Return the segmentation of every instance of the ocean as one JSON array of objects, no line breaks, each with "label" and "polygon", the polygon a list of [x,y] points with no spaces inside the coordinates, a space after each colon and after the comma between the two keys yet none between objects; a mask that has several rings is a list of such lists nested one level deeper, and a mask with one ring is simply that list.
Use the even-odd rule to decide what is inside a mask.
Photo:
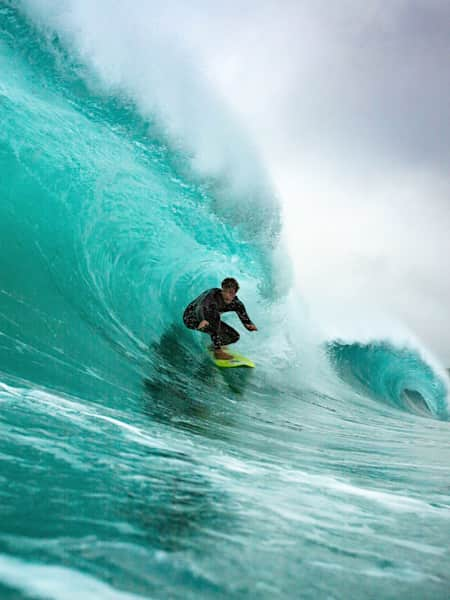
[{"label": "ocean", "polygon": [[[280,204],[267,182],[258,176],[253,187],[237,176],[232,143],[226,160],[209,155],[216,168],[206,168],[200,152],[201,135],[193,143],[158,105],[144,108],[137,91],[124,85],[105,86],[105,73],[89,60],[89,46],[77,53],[72,37],[45,22],[45,6],[40,12],[21,2],[0,2],[0,599],[275,598],[333,599],[348,598],[449,598],[450,448],[448,373],[421,345],[401,344],[392,339],[317,339],[299,290],[290,280],[290,258],[283,246]],[[183,308],[206,288],[219,285],[224,276],[237,277],[241,287],[239,295],[260,331],[247,333],[233,314],[223,318],[241,332],[239,351],[255,360],[256,369],[217,369],[204,351],[208,338],[183,327]],[[260,169],[250,150],[245,158],[254,173]],[[234,134],[230,126],[220,143]]]}]

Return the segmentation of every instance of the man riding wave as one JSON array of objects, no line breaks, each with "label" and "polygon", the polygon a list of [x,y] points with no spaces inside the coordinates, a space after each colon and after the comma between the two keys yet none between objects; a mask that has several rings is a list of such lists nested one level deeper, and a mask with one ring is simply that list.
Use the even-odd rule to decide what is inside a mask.
[{"label": "man riding wave", "polygon": [[246,329],[250,331],[257,331],[257,328],[250,319],[243,304],[237,296],[239,285],[236,279],[230,277],[224,279],[221,284],[221,288],[208,289],[201,294],[186,307],[183,316],[184,324],[190,329],[198,330],[211,336],[215,359],[228,360],[233,357],[222,348],[238,341],[240,336],[238,332],[227,324],[221,321],[220,315],[225,312],[236,312]]}]

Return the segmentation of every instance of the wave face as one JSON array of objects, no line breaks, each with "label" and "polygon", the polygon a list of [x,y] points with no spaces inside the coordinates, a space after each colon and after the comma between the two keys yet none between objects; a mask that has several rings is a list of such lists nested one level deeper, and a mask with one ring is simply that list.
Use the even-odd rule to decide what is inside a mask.
[{"label": "wave face", "polygon": [[[159,111],[143,111],[136,89],[106,85],[82,52],[14,3],[0,3],[0,423],[0,597],[5,599],[74,597],[94,598],[299,598],[357,597],[368,593],[382,598],[445,597],[447,590],[449,499],[447,485],[450,467],[447,391],[445,379],[415,351],[386,343],[365,344],[330,341],[325,349],[311,342],[300,301],[289,287],[289,262],[282,252],[279,207],[261,166],[240,136],[232,146],[231,156],[206,168],[193,144],[181,143]],[[256,370],[214,369],[204,351],[205,338],[182,327],[182,310],[194,296],[229,275],[239,278],[243,299],[260,332],[241,336],[240,348],[256,360]],[[234,130],[218,102],[214,107],[228,136]],[[252,184],[235,171],[251,164]]]}]

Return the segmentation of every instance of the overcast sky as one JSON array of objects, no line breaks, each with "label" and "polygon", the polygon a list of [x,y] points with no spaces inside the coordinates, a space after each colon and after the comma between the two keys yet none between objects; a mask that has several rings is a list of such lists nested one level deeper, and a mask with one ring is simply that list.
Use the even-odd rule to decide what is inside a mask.
[{"label": "overcast sky", "polygon": [[[296,0],[230,0],[226,3],[203,0],[129,3],[112,0],[23,0],[71,36],[108,81],[127,85],[134,95],[153,100],[170,123],[191,140],[196,138],[199,163],[218,162],[222,146],[235,158],[234,169],[249,170],[249,161],[242,168],[240,137],[222,122],[224,106],[234,111],[239,127],[261,155],[265,171],[275,186],[283,206],[288,240],[300,290],[318,319],[324,322],[330,333],[373,326],[372,336],[388,336],[392,322],[403,324],[416,334],[446,365],[450,365],[450,186],[449,177],[450,3],[437,0]],[[209,85],[216,97],[214,105],[206,90]],[[187,74],[196,70],[197,83]]]}]

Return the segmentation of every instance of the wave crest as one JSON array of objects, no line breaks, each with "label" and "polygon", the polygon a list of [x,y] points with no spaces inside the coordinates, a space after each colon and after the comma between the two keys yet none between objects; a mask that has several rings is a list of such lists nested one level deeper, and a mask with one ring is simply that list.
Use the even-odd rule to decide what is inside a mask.
[{"label": "wave crest", "polygon": [[387,341],[376,341],[364,344],[334,340],[327,345],[327,352],[332,364],[341,378],[346,382],[378,399],[404,410],[418,414],[430,414],[446,420],[449,416],[447,400],[448,396],[447,384],[421,356],[416,350],[405,347],[398,347]]}]

